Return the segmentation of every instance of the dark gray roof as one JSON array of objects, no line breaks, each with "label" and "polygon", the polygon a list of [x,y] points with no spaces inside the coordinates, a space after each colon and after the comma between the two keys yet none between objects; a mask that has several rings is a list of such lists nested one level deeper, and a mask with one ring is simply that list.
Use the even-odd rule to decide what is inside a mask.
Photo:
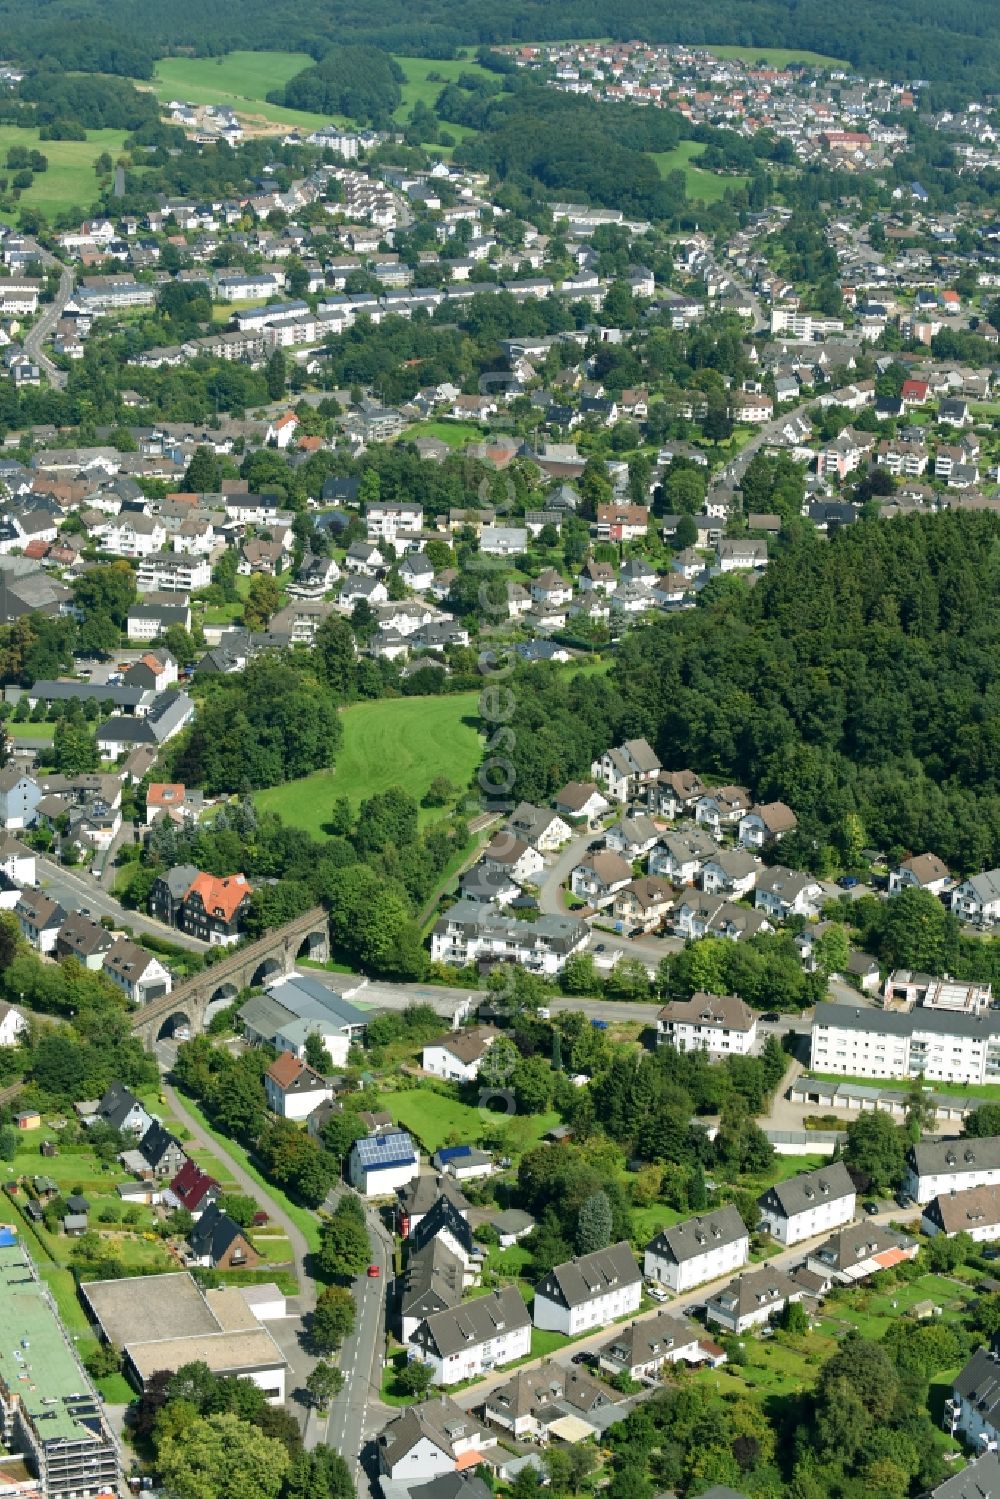
[{"label": "dark gray roof", "polygon": [[958,1174],[1000,1169],[1000,1136],[948,1139],[911,1146],[907,1153],[907,1162],[918,1176]]},{"label": "dark gray roof", "polygon": [[654,1318],[630,1323],[620,1328],[600,1350],[601,1354],[630,1368],[667,1355],[671,1350],[686,1347],[697,1342],[702,1334],[700,1328],[682,1316],[661,1309]]},{"label": "dark gray roof", "polygon": [[409,1235],[411,1254],[418,1252],[444,1232],[448,1232],[462,1248],[467,1257],[472,1257],[476,1251],[470,1226],[450,1197],[441,1194]]},{"label": "dark gray roof", "polygon": [[199,1257],[209,1257],[214,1264],[223,1256],[235,1239],[242,1236],[242,1231],[232,1218],[213,1202],[204,1211],[189,1233],[187,1242],[193,1254]]},{"label": "dark gray roof", "polygon": [[382,1466],[389,1470],[402,1460],[424,1436],[454,1458],[454,1442],[478,1429],[478,1422],[442,1393],[438,1398],[431,1399],[402,1413],[385,1427],[378,1439]]},{"label": "dark gray roof", "polygon": [[834,1162],[809,1172],[802,1173],[772,1186],[758,1199],[762,1208],[778,1208],[784,1216],[789,1218],[815,1207],[823,1201],[833,1201],[855,1193],[855,1187],[843,1162]]},{"label": "dark gray roof", "polygon": [[556,1266],[545,1276],[536,1288],[535,1294],[564,1303],[568,1307],[580,1306],[616,1287],[641,1282],[641,1274],[628,1241],[621,1242]]},{"label": "dark gray roof", "polygon": [[530,1326],[530,1319],[524,1300],[516,1287],[507,1286],[486,1296],[478,1298],[427,1318],[413,1336],[422,1346],[432,1346],[441,1358],[492,1339],[499,1332]]},{"label": "dark gray roof", "polygon": [[843,1004],[822,1002],[816,1005],[813,1028],[824,1026],[857,1031],[867,1034],[910,1037],[916,1030],[938,1035],[988,1039],[1000,1034],[1000,1011],[988,1010],[980,1016],[919,1006],[910,1012],[880,1010]]},{"label": "dark gray roof", "polygon": [[400,1316],[423,1319],[461,1303],[464,1284],[464,1264],[441,1239],[433,1239],[419,1250],[410,1254],[405,1271],[398,1281]]},{"label": "dark gray roof", "polygon": [[748,1236],[748,1230],[739,1212],[731,1204],[701,1216],[697,1216],[660,1231],[646,1247],[648,1251],[671,1260],[678,1264]]},{"label": "dark gray roof", "polygon": [[423,1216],[431,1210],[442,1196],[448,1198],[463,1216],[467,1213],[470,1205],[458,1186],[450,1177],[421,1175],[397,1190],[401,1208],[410,1218]]},{"label": "dark gray roof", "polygon": [[950,1476],[930,1492],[930,1499],[997,1499],[1000,1494],[1000,1456],[995,1452],[985,1452],[963,1470]]}]

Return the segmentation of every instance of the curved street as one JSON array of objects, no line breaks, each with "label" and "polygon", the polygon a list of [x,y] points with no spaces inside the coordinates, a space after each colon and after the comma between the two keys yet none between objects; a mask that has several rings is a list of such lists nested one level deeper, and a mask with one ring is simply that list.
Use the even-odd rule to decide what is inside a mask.
[{"label": "curved street", "polygon": [[43,344],[52,332],[72,294],[75,282],[74,272],[65,266],[48,252],[43,250],[40,257],[47,269],[58,267],[60,271],[60,281],[55,300],[50,304],[45,305],[37,321],[25,336],[24,351],[45,375],[53,386],[60,389],[66,386],[68,377],[65,372],[59,369],[43,351]]}]

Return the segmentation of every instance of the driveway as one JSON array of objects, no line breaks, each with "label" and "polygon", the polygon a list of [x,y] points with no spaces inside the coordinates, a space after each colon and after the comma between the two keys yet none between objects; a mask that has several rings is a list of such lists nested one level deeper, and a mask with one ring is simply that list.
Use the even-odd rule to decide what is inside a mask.
[{"label": "driveway", "polygon": [[[653,971],[664,956],[681,950],[684,944],[682,939],[671,937],[625,937],[596,929],[588,949],[600,968],[609,972],[617,960],[614,955],[637,959]],[[601,841],[599,832],[587,832],[574,837],[546,866],[539,885],[539,907],[543,914],[572,915],[565,903],[563,887],[568,881],[571,873],[592,843]],[[620,1006],[610,1006],[612,1014],[621,1016]],[[595,951],[598,944],[604,949],[600,954]],[[577,1004],[570,1007],[580,1009],[583,1005]]]}]

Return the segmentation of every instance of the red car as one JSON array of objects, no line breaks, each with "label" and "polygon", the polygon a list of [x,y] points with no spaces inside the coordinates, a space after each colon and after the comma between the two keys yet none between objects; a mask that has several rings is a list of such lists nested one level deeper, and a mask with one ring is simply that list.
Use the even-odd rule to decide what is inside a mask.
[{"label": "red car", "polygon": [[380,1267],[375,1264],[369,1264],[367,1271],[368,1278],[378,1278],[380,1275]]}]

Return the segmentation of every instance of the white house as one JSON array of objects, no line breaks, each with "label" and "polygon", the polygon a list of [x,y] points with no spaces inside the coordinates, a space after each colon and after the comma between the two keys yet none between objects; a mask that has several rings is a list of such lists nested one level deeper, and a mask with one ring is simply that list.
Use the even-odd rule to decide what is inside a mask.
[{"label": "white house", "polygon": [[968,1481],[965,1489],[956,1491],[954,1499],[972,1499],[978,1490],[982,1496],[993,1494],[996,1486],[996,1471],[982,1472],[983,1465],[996,1461],[995,1447],[1000,1443],[1000,1356],[994,1339],[989,1347],[980,1347],[952,1382],[952,1399],[946,1400],[944,1409],[945,1427],[952,1435],[960,1433],[968,1445],[984,1453],[975,1464],[965,1469],[959,1476]]},{"label": "white house", "polygon": [[733,1334],[741,1335],[753,1327],[767,1322],[771,1316],[782,1311],[787,1301],[800,1301],[806,1292],[781,1271],[765,1265],[759,1269],[742,1274],[706,1301],[706,1320]]},{"label": "white house", "polygon": [[755,907],[766,912],[768,916],[780,920],[786,920],[793,915],[811,916],[816,914],[823,897],[823,886],[814,876],[777,865],[761,872],[757,879],[755,893]]},{"label": "white house", "polygon": [[739,820],[738,839],[746,848],[759,849],[778,841],[788,832],[793,831],[797,825],[797,819],[793,811],[783,802],[778,801],[756,805]]},{"label": "white house", "polygon": [[0,836],[0,871],[14,884],[21,888],[34,885],[36,878],[36,857],[33,851],[9,835]]},{"label": "white house", "polygon": [[736,995],[721,996],[698,991],[688,1001],[672,1001],[660,1010],[657,1020],[657,1045],[669,1044],[679,1051],[703,1050],[713,1055],[750,1055],[757,1037],[757,1015]]},{"label": "white house", "polygon": [[172,988],[172,977],[168,969],[152,954],[130,940],[122,938],[114,943],[105,956],[102,972],[122,989],[133,1003],[144,1004],[170,993]]},{"label": "white house", "polygon": [[494,872],[507,875],[520,885],[533,882],[544,868],[544,859],[538,849],[511,831],[501,829],[492,838],[484,850],[480,861],[485,868]]},{"label": "white house", "polygon": [[6,830],[19,830],[31,826],[35,819],[35,809],[42,798],[42,792],[36,781],[12,765],[0,770],[0,823]]},{"label": "white house", "polygon": [[951,878],[949,869],[937,855],[930,853],[926,853],[904,860],[889,873],[888,891],[890,895],[897,894],[908,888],[916,888],[928,890],[935,894],[940,894],[945,890]]},{"label": "white house", "polygon": [[962,1193],[975,1188],[1000,1186],[1000,1136],[988,1136],[979,1138],[960,1138],[921,1143],[910,1147],[906,1156],[907,1174],[904,1186],[917,1203],[924,1204],[943,1194]]},{"label": "white house", "polygon": [[570,825],[555,812],[535,806],[527,801],[518,804],[507,823],[509,831],[536,849],[542,854],[556,851],[573,837],[573,831]]},{"label": "white house", "polygon": [[5,1002],[0,1001],[0,1046],[12,1046],[16,1044],[20,1036],[28,1031],[28,1021],[17,1007]]},{"label": "white house", "polygon": [[757,1201],[761,1211],[760,1230],[770,1234],[782,1244],[789,1246],[854,1220],[856,1203],[856,1191],[844,1163],[838,1161],[798,1175],[768,1188]]},{"label": "white house", "polygon": [[473,1029],[457,1030],[423,1047],[421,1067],[427,1072],[450,1081],[466,1082],[474,1080],[478,1075],[483,1058],[500,1033],[493,1027],[486,1026]]},{"label": "white house", "polygon": [[749,1255],[749,1233],[737,1209],[731,1204],[662,1230],[646,1245],[644,1253],[644,1273],[647,1280],[654,1280],[677,1293],[737,1270],[745,1264]]},{"label": "white house", "polygon": [[288,412],[268,425],[265,439],[268,444],[273,444],[280,449],[287,449],[294,439],[299,423],[297,416],[293,412]]},{"label": "white house", "polygon": [[377,1459],[380,1474],[403,1485],[410,1486],[425,1483],[444,1474],[455,1472],[462,1458],[471,1452],[477,1453],[496,1445],[495,1436],[483,1430],[481,1421],[443,1396],[411,1407],[402,1412],[383,1429],[377,1440]]},{"label": "white house", "polygon": [[634,1380],[648,1379],[654,1376],[667,1364],[687,1363],[692,1365],[708,1362],[715,1368],[726,1361],[726,1354],[714,1344],[697,1325],[678,1314],[661,1309],[652,1319],[646,1318],[622,1326],[598,1352],[599,1368],[611,1376],[623,1374]]},{"label": "white house", "polygon": [[408,1340],[412,1356],[432,1366],[434,1385],[450,1386],[525,1357],[530,1352],[531,1321],[523,1299],[516,1287],[509,1286],[425,1318]]},{"label": "white house", "polygon": [[1000,922],[1000,869],[992,869],[964,881],[956,887],[951,896],[951,910],[962,922],[981,927],[990,927]]},{"label": "white house", "polygon": [[875,1079],[920,1077],[927,1082],[952,1082],[977,1085],[995,1081],[1000,1072],[1000,1016],[990,1008],[979,1014],[954,1012],[924,1005],[905,1011],[820,1002],[815,1009],[811,1035],[811,1067],[820,1072]]},{"label": "white house", "polygon": [[586,854],[572,870],[570,884],[572,892],[577,898],[585,900],[594,905],[606,904],[613,898],[614,894],[628,884],[633,876],[632,865],[616,853],[606,849]]},{"label": "white house", "polygon": [[334,1089],[318,1072],[290,1051],[283,1051],[268,1068],[264,1075],[264,1084],[268,1107],[281,1117],[296,1120],[306,1119],[319,1104],[332,1098]]},{"label": "white house", "polygon": [[622,1241],[608,1247],[555,1266],[535,1288],[533,1318],[536,1327],[574,1336],[588,1329],[598,1329],[619,1318],[638,1310],[641,1300],[642,1276],[629,1244]]},{"label": "white house", "polygon": [[594,822],[610,810],[610,804],[593,783],[585,782],[570,782],[559,791],[554,798],[554,806],[557,813],[569,820]]},{"label": "white house", "polygon": [[746,788],[730,785],[706,790],[695,804],[695,819],[716,837],[720,836],[724,828],[736,826],[750,809],[751,801],[749,792]]},{"label": "white house", "polygon": [[1000,1185],[984,1185],[963,1190],[944,1193],[933,1198],[924,1208],[921,1220],[921,1231],[930,1237],[942,1234],[950,1238],[961,1232],[967,1233],[974,1241],[992,1241],[1000,1238]]},{"label": "white house", "polygon": [[365,1197],[372,1198],[392,1194],[419,1174],[419,1157],[410,1135],[402,1130],[387,1130],[362,1138],[354,1143],[348,1159],[348,1174],[351,1185]]},{"label": "white house", "polygon": [[723,894],[734,900],[747,896],[753,891],[762,866],[757,857],[746,848],[735,847],[723,849],[705,861],[701,871],[701,887],[706,894]]},{"label": "white house", "polygon": [[602,780],[613,800],[626,804],[644,786],[656,781],[662,767],[654,751],[645,739],[639,738],[626,741],[619,747],[607,750],[601,758],[594,761],[591,767],[591,775]]}]

